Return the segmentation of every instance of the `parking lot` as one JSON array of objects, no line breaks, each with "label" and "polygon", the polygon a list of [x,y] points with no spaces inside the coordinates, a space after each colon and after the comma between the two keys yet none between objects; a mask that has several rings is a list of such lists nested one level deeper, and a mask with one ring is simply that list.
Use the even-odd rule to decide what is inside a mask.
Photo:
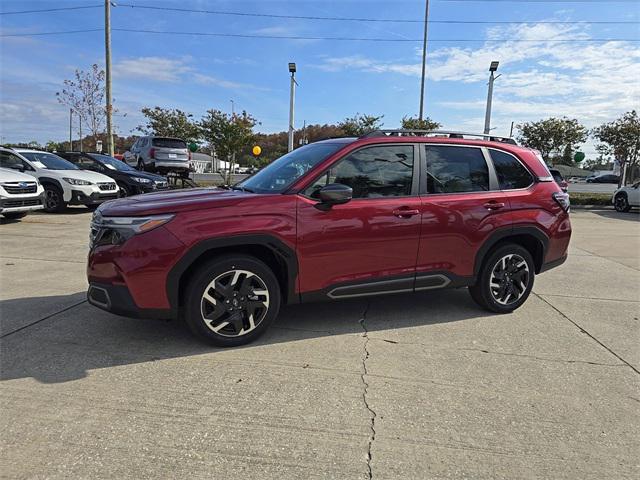
[{"label": "parking lot", "polygon": [[520,310],[502,317],[479,310],[464,289],[288,307],[275,325],[256,344],[222,351],[200,343],[181,324],[119,318],[85,303],[85,264],[90,213],[81,207],[59,215],[31,214],[20,222],[0,224],[2,414],[0,420],[3,477],[10,478],[407,478],[638,478],[640,442],[640,224],[637,213],[619,214],[612,211],[574,211],[571,252],[566,264],[537,278],[533,295]]}]

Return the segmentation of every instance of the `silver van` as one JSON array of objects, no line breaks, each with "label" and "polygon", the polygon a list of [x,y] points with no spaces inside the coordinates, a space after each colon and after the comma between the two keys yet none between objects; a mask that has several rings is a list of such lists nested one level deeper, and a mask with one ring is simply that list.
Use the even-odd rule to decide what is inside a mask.
[{"label": "silver van", "polygon": [[123,158],[126,163],[142,171],[163,172],[181,170],[189,170],[190,153],[185,141],[177,138],[154,136],[144,136],[138,138],[129,150],[125,152]]}]

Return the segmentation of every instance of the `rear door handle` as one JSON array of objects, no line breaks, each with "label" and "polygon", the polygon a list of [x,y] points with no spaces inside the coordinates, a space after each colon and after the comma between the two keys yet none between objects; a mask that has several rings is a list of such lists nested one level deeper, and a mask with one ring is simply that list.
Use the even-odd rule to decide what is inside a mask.
[{"label": "rear door handle", "polygon": [[505,203],[493,201],[491,201],[484,204],[484,207],[489,210],[495,210],[500,209],[505,207]]},{"label": "rear door handle", "polygon": [[393,211],[393,215],[400,218],[408,218],[420,214],[420,210],[403,207],[403,208],[396,209]]}]

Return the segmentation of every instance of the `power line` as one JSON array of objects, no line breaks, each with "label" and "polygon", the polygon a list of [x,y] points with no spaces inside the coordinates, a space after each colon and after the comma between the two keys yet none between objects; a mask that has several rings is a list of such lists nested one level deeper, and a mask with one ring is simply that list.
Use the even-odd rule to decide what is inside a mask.
[{"label": "power line", "polygon": [[0,15],[8,15],[25,14],[51,12],[66,11],[97,8],[104,6],[102,5],[89,5],[87,6],[63,7],[46,9],[32,10],[14,11],[4,12],[0,12]]},{"label": "power line", "polygon": [[[359,17],[308,16],[257,13],[196,9],[127,4],[119,3],[118,7],[127,7],[135,9],[144,9],[149,10],[220,15],[285,19],[336,21],[374,22],[383,23],[414,23],[423,24],[424,20],[414,19],[386,19]],[[473,20],[429,20],[428,23],[433,24],[565,24],[569,23],[590,24],[636,24],[640,23],[639,21],[495,21]]]},{"label": "power line", "polygon": [[[337,37],[270,35],[254,34],[241,34],[210,32],[166,31],[119,28],[112,28],[113,31],[132,33],[141,33],[163,35],[203,36],[241,38],[275,39],[292,40],[314,40],[337,41],[388,42],[402,42],[407,43],[424,41],[423,39],[391,38],[359,37]],[[603,38],[561,39],[525,39],[503,38],[467,39],[454,38],[450,39],[430,39],[430,42],[449,42],[456,43],[479,42],[525,42],[529,43],[568,42],[611,42],[615,41],[624,42],[640,42],[640,39],[626,38]],[[0,34],[0,37],[16,37],[58,35],[97,32],[105,31],[102,27],[96,29],[76,30],[52,32],[43,32]]]}]

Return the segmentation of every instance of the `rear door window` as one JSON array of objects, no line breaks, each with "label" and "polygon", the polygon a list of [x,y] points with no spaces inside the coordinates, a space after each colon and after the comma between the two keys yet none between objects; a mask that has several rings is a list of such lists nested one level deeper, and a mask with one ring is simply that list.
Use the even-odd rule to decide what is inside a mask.
[{"label": "rear door window", "polygon": [[183,149],[187,149],[186,142],[178,139],[164,138],[154,138],[152,141],[152,146],[162,148]]},{"label": "rear door window", "polygon": [[427,173],[427,192],[433,194],[475,192],[489,191],[489,173],[486,161],[480,148],[472,147],[426,145]]},{"label": "rear door window", "polygon": [[525,167],[521,164],[519,160],[512,155],[506,153],[498,150],[490,149],[490,153],[496,172],[500,189],[505,190],[526,188],[533,183],[533,177]]}]

